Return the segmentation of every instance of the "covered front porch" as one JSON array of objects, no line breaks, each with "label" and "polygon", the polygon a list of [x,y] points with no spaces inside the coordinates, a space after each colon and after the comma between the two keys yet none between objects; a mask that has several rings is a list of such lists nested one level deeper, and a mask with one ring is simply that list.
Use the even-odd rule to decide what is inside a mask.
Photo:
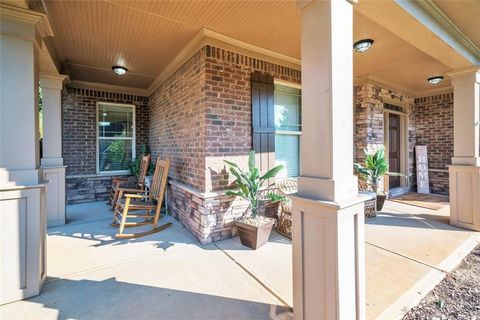
[{"label": "covered front porch", "polygon": [[[233,301],[231,315],[245,307],[247,317],[259,312],[282,313],[283,308],[294,306],[295,318],[357,319],[396,311],[395,301],[410,301],[409,290],[424,279],[430,285],[440,278],[452,258],[473,234],[457,227],[480,231],[480,100],[480,43],[475,28],[476,16],[458,12],[480,10],[478,2],[467,2],[463,11],[437,1],[359,1],[203,2],[29,1],[6,0],[1,2],[0,210],[7,213],[0,223],[2,246],[1,302],[5,312],[49,312],[56,307],[73,317],[119,311],[149,317],[148,312],[185,312],[176,316],[194,316],[188,307],[208,313],[202,302],[206,297],[219,297],[215,310],[223,313],[223,301]],[[264,256],[279,243],[286,253],[271,258],[287,268],[285,285],[262,279],[262,273],[242,259],[233,237],[235,222],[246,210],[224,192],[235,187],[223,160],[246,164],[248,151],[257,150],[257,166],[264,172],[279,162],[287,164],[284,177],[298,180],[298,192],[293,196],[293,243],[274,237]],[[147,143],[152,156],[170,159],[168,200],[175,227],[157,235],[130,241],[112,240],[114,230],[105,226],[110,216],[102,203],[80,204],[69,218],[65,204],[103,200],[115,176],[129,174],[129,164]],[[386,146],[390,166],[406,179],[384,179],[383,191],[403,193],[425,187],[450,196],[449,225],[442,214],[390,201],[386,212],[364,229],[364,204],[351,163],[363,161],[363,148],[374,150]],[[431,168],[417,173],[416,145],[429,146]],[[398,271],[393,279],[383,273],[403,263],[410,272]],[[372,46],[369,53],[356,46],[357,39]],[[181,296],[169,310],[168,297]],[[416,239],[403,241],[407,229]],[[40,123],[44,126],[41,147],[39,141]],[[131,299],[133,291],[146,300]],[[100,289],[90,292],[92,282]],[[394,285],[400,276],[404,285]],[[39,121],[40,97],[43,111]],[[416,184],[420,177],[425,185]]]},{"label": "covered front porch", "polygon": [[[113,239],[115,229],[108,226],[112,215],[104,202],[87,203],[67,206],[68,225],[49,228],[47,242],[48,276],[41,296],[1,306],[0,313],[4,319],[94,319],[98,318],[119,319],[131,318],[142,319],[162,318],[167,319],[291,319],[293,298],[292,281],[292,252],[290,240],[276,233],[272,234],[267,245],[255,251],[242,246],[237,237],[203,246],[180,224],[171,217],[165,217],[175,225],[164,232],[132,241]],[[366,319],[392,319],[400,317],[413,306],[449,272],[480,240],[477,233],[450,226],[446,199],[442,197],[433,202],[418,202],[413,205],[390,200],[376,219],[366,224],[365,244],[366,256]]]}]

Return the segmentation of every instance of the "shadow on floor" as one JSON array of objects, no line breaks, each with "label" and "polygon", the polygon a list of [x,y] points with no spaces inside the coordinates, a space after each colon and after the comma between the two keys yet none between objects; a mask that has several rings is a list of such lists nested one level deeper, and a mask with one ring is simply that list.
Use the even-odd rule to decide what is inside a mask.
[{"label": "shadow on floor", "polygon": [[421,213],[423,214],[414,214],[398,213],[387,211],[377,213],[376,219],[370,220],[365,224],[393,227],[424,228],[430,229],[447,230],[462,232],[469,232],[471,231],[450,225],[449,216]]},{"label": "shadow on floor", "polygon": [[109,278],[101,281],[83,280],[77,281],[73,280],[50,278],[49,282],[45,285],[41,295],[21,302],[25,305],[21,309],[9,310],[8,305],[3,307],[2,314],[2,319],[17,319],[31,316],[34,310],[38,316],[40,308],[46,319],[76,319],[80,320],[103,319],[209,319],[270,319],[281,320],[293,318],[291,309],[283,306],[269,304],[201,293],[184,291],[119,281],[115,278]]}]

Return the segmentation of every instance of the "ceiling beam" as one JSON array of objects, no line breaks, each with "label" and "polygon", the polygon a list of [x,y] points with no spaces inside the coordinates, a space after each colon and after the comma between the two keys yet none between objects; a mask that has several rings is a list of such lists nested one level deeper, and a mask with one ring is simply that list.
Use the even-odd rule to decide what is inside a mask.
[{"label": "ceiling beam", "polygon": [[361,1],[354,8],[363,15],[374,21],[397,36],[448,67],[452,69],[461,69],[469,67],[480,62],[470,51],[466,50],[464,46],[459,39],[451,35],[452,31],[448,31],[447,27],[435,19],[421,6],[415,1],[396,0],[394,1]]}]

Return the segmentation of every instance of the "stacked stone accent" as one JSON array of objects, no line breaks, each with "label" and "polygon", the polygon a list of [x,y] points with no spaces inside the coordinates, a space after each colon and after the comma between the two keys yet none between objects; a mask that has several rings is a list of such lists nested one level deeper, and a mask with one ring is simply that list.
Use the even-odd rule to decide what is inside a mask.
[{"label": "stacked stone accent", "polygon": [[169,211],[204,244],[233,236],[233,220],[243,214],[248,206],[242,201],[233,199],[224,195],[224,190],[229,188],[232,181],[228,174],[223,160],[232,160],[246,165],[248,152],[252,149],[251,72],[258,71],[272,74],[275,78],[296,83],[300,83],[300,71],[211,46],[206,46],[201,49],[161,85],[150,97],[150,142],[153,155],[159,155],[170,158],[172,162],[170,173]]},{"label": "stacked stone accent", "polygon": [[354,97],[354,161],[363,163],[365,159],[363,149],[376,150],[385,143],[384,134],[384,103],[398,104],[400,106],[405,106],[405,112],[407,112],[409,145],[408,156],[408,173],[409,185],[412,187],[416,185],[416,176],[414,152],[414,148],[416,143],[415,112],[416,107],[414,98],[402,93],[380,87],[369,83],[362,84],[364,85],[355,86],[353,91]]},{"label": "stacked stone accent", "polygon": [[137,153],[141,144],[148,144],[149,111],[148,104],[148,97],[102,91],[74,88],[68,88],[62,97],[62,106],[63,140],[62,144],[67,176],[67,204],[100,200],[105,199],[105,187],[111,187],[111,176],[97,176],[96,171],[96,106],[97,102],[105,102],[135,105],[136,133],[136,141]]},{"label": "stacked stone accent", "polygon": [[426,145],[428,153],[430,186],[431,192],[448,195],[449,193],[449,181],[448,166],[451,162],[453,155],[453,93],[446,93],[432,96],[418,98],[415,100],[416,108],[415,112],[417,135],[417,143],[420,145]]},{"label": "stacked stone accent", "polygon": [[[67,204],[74,204],[98,201],[108,201],[112,184],[112,176],[96,175],[78,175],[66,177],[67,199]],[[135,183],[135,178],[131,176],[129,177],[121,177],[126,178],[132,183]]]},{"label": "stacked stone accent", "polygon": [[245,201],[236,199],[230,196],[226,196],[223,192],[211,193],[200,193],[196,190],[177,182],[171,181],[169,191],[169,208],[171,213],[204,244],[232,237],[235,233],[234,224],[234,220],[239,218],[247,211],[248,205]]}]

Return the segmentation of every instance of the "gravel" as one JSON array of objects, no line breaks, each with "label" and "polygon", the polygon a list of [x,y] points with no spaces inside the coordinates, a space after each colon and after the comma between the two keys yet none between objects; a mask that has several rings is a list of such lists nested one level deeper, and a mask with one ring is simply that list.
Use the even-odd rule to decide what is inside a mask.
[{"label": "gravel", "polygon": [[455,270],[447,275],[417,306],[413,308],[405,315],[404,320],[419,320],[424,319],[432,320],[457,319],[480,320],[480,245],[477,245]]}]

